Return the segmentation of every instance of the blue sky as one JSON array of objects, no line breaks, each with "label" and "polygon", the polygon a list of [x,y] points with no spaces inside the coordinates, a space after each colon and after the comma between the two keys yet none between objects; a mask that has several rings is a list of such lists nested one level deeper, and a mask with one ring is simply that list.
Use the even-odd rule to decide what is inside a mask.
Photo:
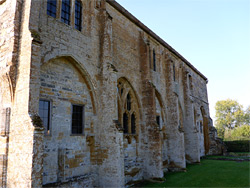
[{"label": "blue sky", "polygon": [[125,8],[181,54],[192,64],[208,78],[208,96],[210,107],[210,114],[213,119],[215,115],[215,103],[219,100],[232,99],[236,100],[246,108],[250,103],[250,0],[116,0]]}]

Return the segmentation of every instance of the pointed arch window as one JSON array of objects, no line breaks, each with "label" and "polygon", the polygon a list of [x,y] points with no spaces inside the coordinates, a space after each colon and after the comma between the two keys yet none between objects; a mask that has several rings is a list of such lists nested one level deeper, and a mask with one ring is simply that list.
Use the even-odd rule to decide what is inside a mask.
[{"label": "pointed arch window", "polygon": [[131,88],[130,84],[126,81],[124,79],[120,79],[117,84],[118,90],[118,95],[117,100],[118,98],[118,119],[121,125],[122,125],[124,135],[125,134],[132,134],[134,135],[138,133],[138,126],[137,128],[139,117],[138,119],[139,116],[138,111],[139,113],[138,105],[136,102],[135,94]]}]

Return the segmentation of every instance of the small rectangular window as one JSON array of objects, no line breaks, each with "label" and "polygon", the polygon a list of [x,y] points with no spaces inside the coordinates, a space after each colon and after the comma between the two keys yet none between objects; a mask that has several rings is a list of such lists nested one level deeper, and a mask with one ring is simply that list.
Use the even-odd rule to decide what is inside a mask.
[{"label": "small rectangular window", "polygon": [[46,133],[48,133],[49,135],[50,131],[50,101],[44,100],[39,100],[39,115],[43,122],[43,124],[45,128]]},{"label": "small rectangular window", "polygon": [[47,0],[47,15],[51,16],[55,18],[56,18],[56,6],[57,0]]},{"label": "small rectangular window", "polygon": [[72,105],[72,134],[83,134],[84,124],[84,106],[78,105]]},{"label": "small rectangular window", "polygon": [[62,4],[61,15],[61,21],[65,23],[66,24],[70,25],[70,7],[71,9],[70,4],[70,0],[62,0]]},{"label": "small rectangular window", "polygon": [[82,15],[82,5],[80,1],[78,0],[76,0],[75,3],[75,29],[79,30],[80,32],[81,30]]}]

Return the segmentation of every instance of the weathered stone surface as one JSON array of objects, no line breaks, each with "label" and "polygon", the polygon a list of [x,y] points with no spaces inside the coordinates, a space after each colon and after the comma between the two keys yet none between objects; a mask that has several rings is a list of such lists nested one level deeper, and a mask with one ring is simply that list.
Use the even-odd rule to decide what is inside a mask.
[{"label": "weathered stone surface", "polygon": [[[216,131],[213,127],[210,119],[206,85],[208,80],[184,58],[144,25],[114,1],[96,0],[81,0],[82,6],[82,27],[81,31],[74,28],[74,0],[71,1],[71,8],[70,25],[61,22],[61,1],[57,1],[56,18],[47,15],[47,2],[34,0],[7,0],[0,2],[0,149],[0,173],[1,177],[0,185],[4,187],[124,187],[143,179],[162,180],[163,172],[170,170],[185,170],[186,162],[190,163],[199,162],[201,156],[208,154],[218,154],[223,151],[223,145],[217,138]],[[72,105],[82,105],[84,110],[84,133],[78,135],[72,134]],[[39,116],[39,98],[50,102],[50,128],[42,126]]]}]

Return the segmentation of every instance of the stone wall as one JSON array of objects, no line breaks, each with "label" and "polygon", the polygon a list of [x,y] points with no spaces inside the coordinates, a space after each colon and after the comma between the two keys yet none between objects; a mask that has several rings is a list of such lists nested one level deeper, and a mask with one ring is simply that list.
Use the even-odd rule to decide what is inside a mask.
[{"label": "stone wall", "polygon": [[[0,1],[0,29],[4,37],[0,41],[1,58],[0,71],[0,112],[12,112],[9,114],[1,113],[1,149],[0,168],[2,175],[2,186],[17,187],[65,187],[69,186],[80,187],[125,187],[143,179],[158,179],[163,177],[163,172],[170,170],[184,170],[187,162],[192,163],[200,162],[200,157],[210,152],[214,148],[216,136],[210,134],[212,125],[209,120],[209,110],[206,85],[208,80],[184,58],[170,46],[114,1],[94,0],[82,0],[83,14],[81,31],[74,29],[74,15],[70,15],[71,24],[67,25],[60,20],[60,3],[57,7],[56,18],[47,15],[47,2],[34,0],[14,1]],[[84,132],[80,135],[73,135],[71,130],[72,112],[72,105],[80,105],[84,107]],[[50,128],[43,127],[39,115],[39,99],[50,101]]]}]

